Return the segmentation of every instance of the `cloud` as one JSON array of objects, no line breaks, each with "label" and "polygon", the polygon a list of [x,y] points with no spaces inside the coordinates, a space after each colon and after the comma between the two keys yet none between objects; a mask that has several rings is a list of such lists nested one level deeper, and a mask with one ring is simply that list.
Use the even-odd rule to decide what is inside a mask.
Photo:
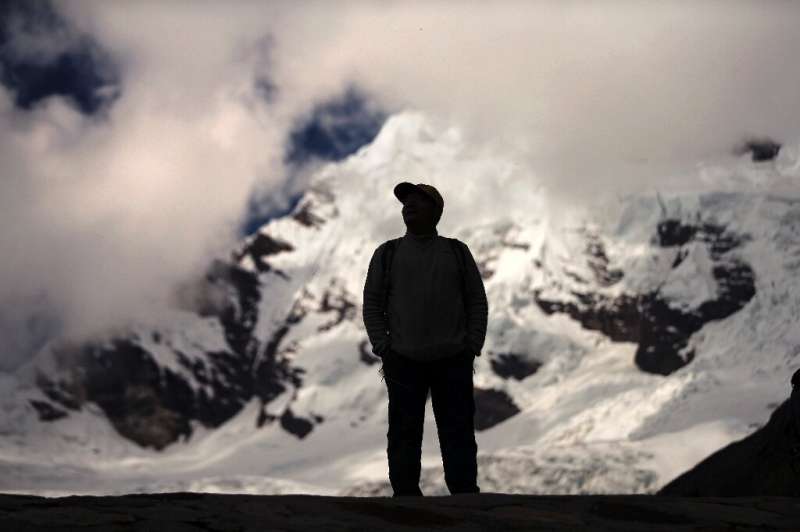
[{"label": "cloud", "polygon": [[[207,38],[200,34],[172,45],[157,32],[169,30],[167,38],[181,39],[181,24],[187,23],[193,31],[216,31],[205,16],[195,20],[187,13],[148,14],[143,11],[122,16],[115,12],[103,19],[107,33],[90,34],[117,60],[121,78],[120,96],[103,115],[84,114],[67,99],[56,96],[39,101],[31,111],[17,108],[9,91],[0,90],[0,153],[4,162],[0,191],[3,232],[0,238],[0,300],[6,310],[0,318],[4,337],[16,333],[5,366],[18,362],[24,351],[37,347],[47,332],[86,337],[135,320],[158,321],[158,310],[169,304],[173,287],[181,280],[201,273],[213,256],[225,255],[237,235],[236,231],[249,196],[256,181],[280,183],[283,128],[268,117],[268,109],[255,91],[254,74],[264,53],[257,39]],[[30,338],[29,323],[43,321],[51,325]],[[141,27],[151,27],[153,33],[136,36]],[[135,24],[136,32],[127,30],[127,24]],[[82,16],[65,10],[69,16]]]},{"label": "cloud", "polygon": [[[56,7],[78,34],[90,36],[111,57],[118,72],[119,94],[103,116],[83,115],[61,97],[48,98],[29,111],[18,110],[9,92],[0,91],[0,150],[4,163],[0,196],[0,255],[0,302],[37,301],[18,316],[42,316],[41,308],[52,309],[39,322],[73,334],[87,334],[135,319],[151,317],[178,280],[196,274],[231,244],[253,194],[265,199],[268,209],[284,209],[298,184],[286,187],[285,157],[292,131],[320,104],[356,85],[386,112],[415,107],[462,129],[475,150],[488,149],[520,161],[518,187],[542,181],[555,194],[578,201],[603,191],[663,186],[666,179],[690,179],[695,162],[726,157],[745,138],[767,135],[782,143],[797,142],[800,114],[799,5],[773,2],[501,2],[175,2],[57,2]],[[56,51],[63,43],[15,41],[17,49]],[[8,326],[9,312],[0,317],[2,330],[28,330]]]},{"label": "cloud", "polygon": [[386,100],[427,110],[462,126],[475,139],[513,150],[538,177],[555,189],[575,195],[580,188],[590,195],[608,188],[650,186],[667,176],[678,177],[698,161],[725,157],[742,138],[752,135],[771,135],[782,141],[795,141],[798,135],[800,68],[794,58],[800,50],[800,6],[790,3],[735,2],[623,2],[565,2],[477,3],[443,2],[352,4],[334,14],[299,9],[285,14],[287,20],[276,27],[281,80],[297,85],[297,91],[338,76],[351,78]]}]

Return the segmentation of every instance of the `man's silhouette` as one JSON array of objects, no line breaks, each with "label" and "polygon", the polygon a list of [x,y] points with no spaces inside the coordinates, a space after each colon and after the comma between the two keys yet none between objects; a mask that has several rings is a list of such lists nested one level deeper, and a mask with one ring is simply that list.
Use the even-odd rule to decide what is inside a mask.
[{"label": "man's silhouette", "polygon": [[389,475],[394,495],[422,495],[419,486],[424,415],[427,396],[430,391],[438,433],[446,481],[450,493],[478,493],[473,388],[474,358],[479,355],[485,339],[488,311],[487,299],[480,273],[467,245],[457,240],[439,236],[435,228],[442,215],[444,201],[434,186],[403,182],[394,187],[394,194],[403,203],[402,214],[407,230],[403,237],[384,242],[375,251],[370,262],[363,295],[363,318],[374,354],[382,358],[382,371],[388,390],[389,404],[388,453]]}]

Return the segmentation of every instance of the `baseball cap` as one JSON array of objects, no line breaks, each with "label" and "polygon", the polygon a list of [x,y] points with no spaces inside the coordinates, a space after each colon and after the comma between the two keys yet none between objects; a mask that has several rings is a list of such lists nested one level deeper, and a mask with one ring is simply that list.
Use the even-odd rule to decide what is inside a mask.
[{"label": "baseball cap", "polygon": [[432,199],[441,211],[443,210],[444,202],[442,197],[436,188],[431,185],[421,183],[415,184],[408,182],[402,182],[394,187],[394,195],[402,202],[403,202],[407,194],[414,190],[416,190]]}]

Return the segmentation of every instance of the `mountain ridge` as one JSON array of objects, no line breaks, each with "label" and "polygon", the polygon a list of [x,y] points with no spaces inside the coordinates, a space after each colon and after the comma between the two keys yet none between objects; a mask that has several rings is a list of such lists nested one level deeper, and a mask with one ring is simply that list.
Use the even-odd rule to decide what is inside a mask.
[{"label": "mountain ridge", "polygon": [[[800,202],[781,192],[798,188],[792,160],[766,168],[740,158],[728,182],[715,181],[704,189],[618,197],[589,211],[548,204],[545,187],[512,163],[493,154],[472,152],[456,128],[446,128],[416,112],[391,116],[374,141],[346,159],[321,166],[292,214],[269,222],[234,248],[229,257],[212,261],[205,275],[177,291],[176,306],[161,325],[134,324],[126,334],[76,346],[53,343],[15,375],[5,375],[0,386],[15,391],[3,406],[1,459],[31,466],[50,460],[66,476],[52,484],[67,486],[68,464],[85,464],[113,490],[142,490],[162,485],[161,474],[180,482],[250,474],[329,493],[385,493],[385,393],[357,311],[370,254],[378,244],[404,231],[391,186],[407,176],[425,176],[444,192],[446,204],[440,232],[468,243],[484,278],[490,309],[488,337],[475,379],[483,483],[488,489],[551,493],[652,492],[714,451],[754,431],[785,396],[788,376],[799,365],[800,335],[791,319],[800,302],[789,280],[799,266]],[[430,493],[443,490],[430,410],[426,420],[423,483]],[[1,489],[50,489],[46,476],[22,482],[24,468]],[[751,396],[746,404],[731,404],[743,391]]]}]

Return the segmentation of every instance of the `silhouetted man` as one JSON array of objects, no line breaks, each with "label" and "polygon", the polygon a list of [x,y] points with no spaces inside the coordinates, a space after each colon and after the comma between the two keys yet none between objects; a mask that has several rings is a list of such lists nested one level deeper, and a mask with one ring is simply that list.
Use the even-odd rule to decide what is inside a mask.
[{"label": "silhouetted man", "polygon": [[363,318],[374,354],[382,358],[382,371],[387,386],[389,401],[388,456],[390,481],[395,495],[422,495],[419,487],[424,415],[427,396],[430,391],[442,455],[446,483],[450,493],[478,493],[473,388],[474,358],[479,355],[485,339],[488,311],[487,299],[480,273],[467,245],[457,240],[439,236],[435,228],[442,215],[444,201],[434,186],[403,182],[394,187],[394,194],[403,203],[402,214],[407,230],[403,237],[384,242],[375,251],[370,262],[363,297]]}]

